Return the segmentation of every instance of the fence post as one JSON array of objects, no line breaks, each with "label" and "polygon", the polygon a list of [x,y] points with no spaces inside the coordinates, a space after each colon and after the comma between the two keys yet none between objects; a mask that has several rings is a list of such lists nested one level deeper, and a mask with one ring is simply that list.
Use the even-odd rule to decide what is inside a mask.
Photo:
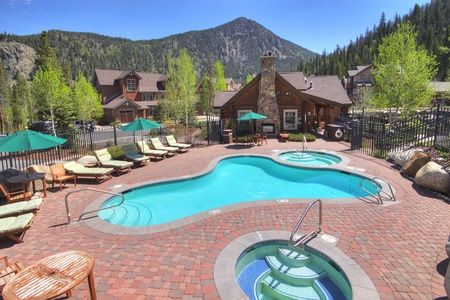
[{"label": "fence post", "polygon": [[434,120],[434,137],[433,146],[436,146],[437,142],[437,138],[439,131],[439,123],[440,125],[439,118],[441,109],[441,105],[439,104],[437,105],[436,114]]},{"label": "fence post", "polygon": [[118,145],[117,140],[117,138],[116,125],[113,125],[114,142],[115,147],[116,146]]}]

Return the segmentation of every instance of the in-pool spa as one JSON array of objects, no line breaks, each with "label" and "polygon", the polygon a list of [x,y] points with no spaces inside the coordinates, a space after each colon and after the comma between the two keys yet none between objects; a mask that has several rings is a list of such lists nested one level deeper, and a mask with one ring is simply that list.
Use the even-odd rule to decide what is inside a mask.
[{"label": "in-pool spa", "polygon": [[317,166],[326,166],[336,164],[341,162],[342,160],[341,158],[335,155],[323,152],[309,151],[302,151],[290,151],[279,154],[278,157],[282,160],[292,163],[304,165]]},{"label": "in-pool spa", "polygon": [[[212,171],[205,174],[185,179],[174,180],[150,184],[128,190],[123,193],[125,200],[122,205],[99,212],[100,218],[110,223],[125,226],[148,226],[165,223],[232,204],[260,200],[273,200],[295,198],[309,199],[322,198],[355,198],[370,195],[360,187],[363,177],[352,173],[330,169],[313,169],[279,163],[270,158],[261,156],[235,156],[221,159]],[[122,198],[114,197],[102,203],[102,208],[118,204]],[[377,195],[377,189],[373,185],[363,186],[368,190]]]},{"label": "in-pool spa", "polygon": [[338,299],[343,300],[352,299],[351,288],[346,276],[336,265],[333,261],[323,255],[309,248],[302,249],[290,247],[286,241],[272,241],[256,244],[242,254],[238,260],[235,269],[236,278],[240,287],[249,299],[255,300],[276,299],[315,299],[319,300]]}]

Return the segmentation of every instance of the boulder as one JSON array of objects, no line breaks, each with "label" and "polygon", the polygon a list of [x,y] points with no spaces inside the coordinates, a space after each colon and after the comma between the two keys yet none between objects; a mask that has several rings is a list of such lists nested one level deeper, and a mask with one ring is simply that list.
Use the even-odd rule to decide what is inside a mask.
[{"label": "boulder", "polygon": [[393,161],[398,165],[402,167],[406,164],[406,162],[412,158],[415,154],[419,152],[423,152],[423,149],[419,148],[415,148],[413,149],[409,149],[397,151],[393,151],[388,154],[388,159],[392,160]]},{"label": "boulder", "polygon": [[418,170],[431,161],[431,157],[425,153],[423,152],[418,152],[412,156],[406,163],[402,168],[404,174],[411,177],[415,177]]},{"label": "boulder", "polygon": [[425,165],[417,172],[415,177],[415,181],[419,186],[445,194],[448,194],[450,191],[450,174],[444,170],[441,166],[434,162],[430,161]]}]

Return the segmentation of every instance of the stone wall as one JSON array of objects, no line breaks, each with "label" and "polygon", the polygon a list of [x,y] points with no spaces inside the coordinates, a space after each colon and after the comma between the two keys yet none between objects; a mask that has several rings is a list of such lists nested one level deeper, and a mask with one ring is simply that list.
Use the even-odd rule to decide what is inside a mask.
[{"label": "stone wall", "polygon": [[260,60],[261,64],[261,75],[257,109],[257,113],[258,113],[267,117],[267,119],[260,120],[259,124],[262,122],[266,123],[275,124],[275,132],[278,133],[280,132],[280,117],[275,88],[275,65],[276,57],[268,55],[269,56],[262,56]]}]

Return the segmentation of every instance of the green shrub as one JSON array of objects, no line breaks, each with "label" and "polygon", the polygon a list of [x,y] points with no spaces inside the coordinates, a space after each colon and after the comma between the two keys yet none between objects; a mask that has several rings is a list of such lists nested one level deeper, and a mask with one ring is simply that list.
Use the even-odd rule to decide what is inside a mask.
[{"label": "green shrub", "polygon": [[312,142],[316,141],[316,137],[313,135],[309,133],[289,133],[291,143],[292,142],[303,142],[303,136],[305,136],[307,142]]},{"label": "green shrub", "polygon": [[113,160],[116,159],[120,160],[121,159],[124,157],[124,153],[121,146],[115,146],[107,148],[108,151],[112,157]]}]

